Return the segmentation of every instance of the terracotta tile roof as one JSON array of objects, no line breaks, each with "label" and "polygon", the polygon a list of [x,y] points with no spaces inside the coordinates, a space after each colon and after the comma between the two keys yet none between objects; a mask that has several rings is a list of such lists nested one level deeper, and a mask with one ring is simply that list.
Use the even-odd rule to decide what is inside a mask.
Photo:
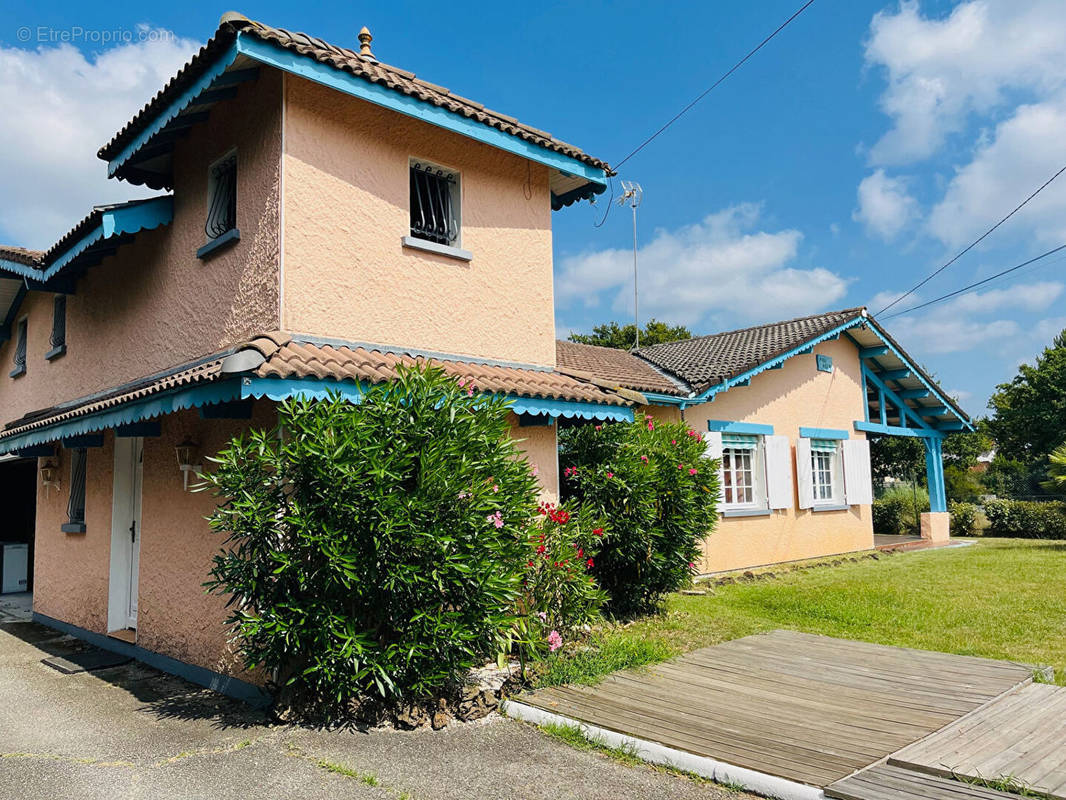
[{"label": "terracotta tile roof", "polygon": [[700,391],[737,376],[856,317],[863,311],[862,307],[856,307],[726,332],[645,348],[638,351],[641,357],[677,376]]},{"label": "terracotta tile roof", "polygon": [[432,363],[458,379],[471,381],[475,391],[623,406],[627,406],[637,399],[627,393],[610,392],[589,383],[555,371],[465,361],[458,358],[427,357],[366,346],[325,344],[286,339],[275,334],[270,339],[260,339],[253,343],[267,359],[254,373],[263,378],[315,378],[341,381],[346,380],[379,383],[395,378],[397,366]]},{"label": "terracotta tile roof", "polygon": [[175,389],[184,388],[213,381],[221,376],[221,364],[228,352],[196,363],[184,365],[166,373],[118,388],[108,393],[100,394],[61,405],[32,412],[17,420],[8,424],[0,435],[0,440],[30,431],[110,409],[134,401]]},{"label": "terracotta tile roof", "polygon": [[688,394],[685,389],[638,357],[625,350],[584,344],[561,340],[556,341],[557,370],[584,380],[594,380],[643,392],[653,392],[677,395]]},{"label": "terracotta tile roof", "polygon": [[417,78],[414,73],[378,62],[353,50],[333,45],[321,39],[252,21],[235,14],[227,14],[222,20],[214,36],[138,114],[97,153],[101,159],[111,160],[168,104],[181,92],[197,80],[215,56],[228,48],[240,32],[255,37],[386,88],[459,114],[539,146],[573,158],[595,167],[609,169],[606,163],[585,153],[578,148],[555,138],[550,134],[522,123],[510,116],[487,109],[481,104],[452,93],[447,89]]},{"label": "terracotta tile roof", "polygon": [[0,259],[4,259],[28,266],[35,267],[39,267],[44,251],[30,250],[26,248],[0,245]]}]

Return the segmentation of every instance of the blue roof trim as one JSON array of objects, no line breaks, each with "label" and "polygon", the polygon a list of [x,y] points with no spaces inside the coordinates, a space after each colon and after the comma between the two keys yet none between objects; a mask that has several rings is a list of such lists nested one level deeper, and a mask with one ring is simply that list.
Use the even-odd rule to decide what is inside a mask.
[{"label": "blue roof trim", "polygon": [[677,405],[683,409],[690,401],[691,403],[693,398],[653,392],[642,391],[641,394],[645,396],[651,404],[660,405]]},{"label": "blue roof trim", "polygon": [[741,374],[708,388],[691,400],[692,404],[713,400],[715,395],[738,385],[747,385],[751,378],[768,369],[775,368],[793,356],[810,352],[815,346],[825,341],[837,339],[842,332],[868,321],[868,317],[857,315],[856,317],[828,331],[813,339],[807,341]]},{"label": "blue roof trim", "polygon": [[[263,63],[370,102],[556,169],[567,175],[578,176],[602,187],[606,186],[606,174],[603,170],[482,123],[324,64],[311,58],[249,36],[242,32],[238,34],[235,46],[238,53]],[[124,152],[133,150],[141,135]],[[200,86],[201,80],[187,94]],[[209,80],[197,92],[208,86]]]},{"label": "blue roof trim", "polygon": [[224,402],[238,398],[241,393],[240,381],[235,378],[230,380],[159,395],[126,404],[104,411],[26,432],[0,441],[0,455],[27,447],[109,429],[157,417],[185,409]]},{"label": "blue roof trim", "polygon": [[[269,378],[247,377],[242,380],[241,393],[242,398],[265,398],[278,401],[297,396],[313,399],[324,399],[333,393],[353,402],[360,402],[366,387],[352,381],[321,380],[316,378]],[[554,418],[558,417],[602,420],[633,421],[634,417],[633,409],[608,405],[551,399],[531,398],[507,395],[512,411],[517,414],[544,414]]]},{"label": "blue roof trim", "polygon": [[179,115],[234,62],[238,54],[237,46],[234,42],[203,75],[177,98],[148,125],[114,158],[108,164],[108,177],[114,177],[119,169],[154,136]]}]

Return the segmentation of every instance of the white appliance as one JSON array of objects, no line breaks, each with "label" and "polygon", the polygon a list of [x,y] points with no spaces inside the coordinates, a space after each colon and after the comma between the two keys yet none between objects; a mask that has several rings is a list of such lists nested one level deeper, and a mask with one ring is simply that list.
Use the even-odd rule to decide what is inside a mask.
[{"label": "white appliance", "polygon": [[3,542],[0,546],[0,594],[23,592],[28,590],[28,557],[29,545],[25,543]]}]

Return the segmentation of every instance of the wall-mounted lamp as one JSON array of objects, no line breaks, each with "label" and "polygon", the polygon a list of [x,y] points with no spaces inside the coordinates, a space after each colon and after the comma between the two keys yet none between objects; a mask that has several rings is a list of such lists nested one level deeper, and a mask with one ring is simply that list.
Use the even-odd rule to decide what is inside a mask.
[{"label": "wall-mounted lamp", "polygon": [[175,447],[176,455],[179,467],[183,474],[183,487],[187,492],[188,488],[189,472],[199,473],[203,467],[194,463],[197,454],[198,444],[187,437]]},{"label": "wall-mounted lamp", "polygon": [[53,458],[47,458],[41,461],[39,470],[43,487],[55,487],[58,491],[60,487],[59,474],[59,469],[57,459]]}]

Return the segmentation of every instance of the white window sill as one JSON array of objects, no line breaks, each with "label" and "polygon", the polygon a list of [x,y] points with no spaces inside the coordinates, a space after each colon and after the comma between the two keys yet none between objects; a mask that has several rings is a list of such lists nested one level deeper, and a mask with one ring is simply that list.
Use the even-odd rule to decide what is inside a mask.
[{"label": "white window sill", "polygon": [[401,242],[404,247],[421,250],[463,261],[468,262],[472,260],[473,254],[469,251],[410,236],[403,236]]},{"label": "white window sill", "polygon": [[752,508],[727,508],[722,510],[722,516],[727,518],[736,517],[768,516],[772,513],[770,509],[758,507]]},{"label": "white window sill", "polygon": [[850,506],[846,504],[823,504],[812,506],[811,511],[813,512],[836,511],[844,511],[849,510]]}]

